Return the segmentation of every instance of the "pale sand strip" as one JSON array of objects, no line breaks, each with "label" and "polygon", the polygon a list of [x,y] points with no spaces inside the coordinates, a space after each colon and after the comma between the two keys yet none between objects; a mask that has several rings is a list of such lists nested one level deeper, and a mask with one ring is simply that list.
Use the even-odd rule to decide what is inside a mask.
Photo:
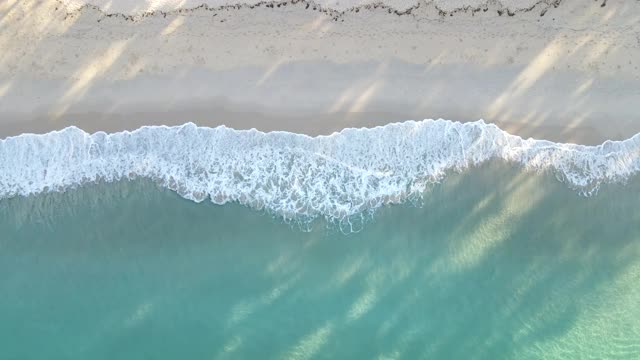
[{"label": "pale sand strip", "polygon": [[190,121],[203,125],[225,124],[237,128],[256,127],[263,130],[285,130],[315,134],[329,133],[349,126],[368,126],[409,119],[442,118],[465,121],[480,119],[495,122],[509,132],[559,141],[598,143],[606,139],[623,139],[640,131],[640,2],[633,0],[606,3],[580,0],[564,0],[557,8],[543,3],[510,16],[504,13],[504,3],[442,15],[437,5],[424,3],[401,17],[384,8],[351,10],[339,15],[315,11],[305,3],[269,8],[200,9],[150,15],[132,21],[120,16],[109,16],[94,6],[71,11],[56,0],[0,2],[0,138],[25,132],[44,132],[74,124],[89,131],[130,129],[147,124],[178,124]]}]

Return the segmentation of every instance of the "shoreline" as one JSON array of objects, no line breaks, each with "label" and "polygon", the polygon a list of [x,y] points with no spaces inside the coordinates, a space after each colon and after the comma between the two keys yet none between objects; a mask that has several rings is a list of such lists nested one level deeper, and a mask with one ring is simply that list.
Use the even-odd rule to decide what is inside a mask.
[{"label": "shoreline", "polygon": [[[66,189],[105,178],[109,181],[137,177],[156,179],[185,198],[198,202],[208,198],[220,204],[235,200],[245,204],[270,204],[277,208],[283,204],[281,196],[290,200],[287,211],[297,209],[299,196],[306,197],[314,204],[307,210],[332,216],[348,209],[358,212],[365,204],[381,205],[406,199],[425,190],[429,183],[443,179],[451,171],[461,171],[490,161],[501,160],[517,165],[527,172],[548,172],[580,194],[590,196],[596,193],[602,184],[623,182],[640,172],[640,163],[637,156],[640,146],[640,134],[621,142],[610,142],[594,147],[519,138],[485,122],[462,123],[439,119],[420,122],[404,122],[366,129],[346,129],[330,136],[314,137],[284,132],[239,131],[229,128],[202,128],[192,123],[175,127],[144,127],[131,132],[88,134],[76,126],[42,136],[34,135],[13,137],[0,142],[0,159],[8,171],[0,179],[0,198],[41,193],[53,189]],[[318,192],[334,197],[337,202],[325,202]],[[282,191],[290,186],[300,190],[294,192]],[[360,186],[365,186],[367,191],[354,191]]]},{"label": "shoreline", "polygon": [[[113,133],[136,130],[146,126],[179,126],[192,123],[200,127],[214,128],[222,125],[235,130],[256,130],[267,133],[272,132],[286,132],[314,137],[331,135],[345,129],[371,128],[410,121],[424,121],[432,118],[403,118],[382,113],[375,113],[320,115],[306,115],[293,118],[279,118],[259,113],[232,113],[223,121],[209,120],[200,118],[207,116],[206,110],[192,111],[175,112],[180,115],[191,114],[196,116],[195,120],[178,121],[172,113],[137,113],[138,118],[131,120],[128,115],[92,113],[71,115],[55,127],[47,126],[46,119],[42,118],[19,124],[12,123],[3,125],[3,131],[7,135],[0,138],[0,140],[25,134],[45,134],[74,126],[90,134],[98,132]],[[590,146],[598,146],[607,141],[625,141],[640,132],[618,137],[605,137],[593,127],[582,126],[570,129],[558,126],[527,126],[517,122],[505,123],[497,123],[489,122],[484,119],[475,119],[470,121],[450,120],[454,122],[467,123],[483,120],[488,124],[493,124],[508,133],[525,139],[545,140],[560,144],[576,144]],[[341,115],[350,116],[348,125],[343,122],[344,118],[335,118]],[[99,116],[104,123],[85,121]],[[572,132],[571,137],[563,136],[568,130]],[[379,116],[379,121],[367,120]],[[305,124],[300,124],[296,121],[305,121]],[[436,119],[447,119],[436,117]]]},{"label": "shoreline", "polygon": [[57,0],[8,1],[0,10],[0,47],[7,50],[0,54],[0,139],[26,132],[41,133],[74,125],[88,132],[130,130],[146,125],[179,125],[190,121],[202,126],[224,125],[237,129],[280,130],[314,135],[331,133],[347,127],[369,127],[393,122],[439,118],[465,122],[483,119],[516,136],[593,145],[609,140],[623,140],[640,132],[640,70],[634,59],[640,58],[640,4],[628,0],[602,7],[600,3],[566,0],[557,5],[536,2],[546,13],[520,12],[511,16],[469,9],[444,16],[428,1],[408,15],[399,16],[373,7],[357,12],[344,12],[338,22],[328,15],[305,9],[305,2],[276,8],[193,9],[186,13],[156,14],[134,21],[108,16],[96,7],[84,7],[71,14]]},{"label": "shoreline", "polygon": [[303,62],[284,64],[270,73],[269,78],[258,84],[264,73],[265,68],[249,67],[214,72],[201,69],[183,70],[179,76],[145,74],[132,79],[97,82],[83,91],[82,98],[66,102],[59,101],[67,96],[68,86],[64,81],[19,79],[0,103],[0,139],[26,132],[43,133],[74,125],[88,132],[132,130],[145,125],[180,125],[188,122],[211,127],[223,125],[237,129],[279,130],[312,135],[324,135],[350,127],[371,127],[388,123],[435,118],[466,122],[483,119],[512,134],[557,142],[596,145],[608,140],[623,140],[640,132],[640,121],[636,121],[635,104],[640,103],[640,86],[632,91],[633,81],[622,87],[627,93],[620,94],[618,88],[628,80],[599,79],[589,82],[590,91],[576,95],[575,89],[583,80],[580,73],[561,72],[539,79],[540,86],[527,91],[524,96],[511,96],[504,108],[494,111],[495,100],[523,68],[482,69],[458,65],[442,66],[434,73],[425,73],[420,66],[393,61],[384,63],[339,64],[324,62]]}]

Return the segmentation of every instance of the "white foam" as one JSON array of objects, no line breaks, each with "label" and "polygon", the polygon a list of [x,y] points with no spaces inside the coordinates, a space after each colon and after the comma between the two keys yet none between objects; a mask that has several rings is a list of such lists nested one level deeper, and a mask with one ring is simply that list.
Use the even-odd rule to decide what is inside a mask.
[{"label": "white foam", "polygon": [[215,128],[198,127],[191,123],[176,127],[152,126],[129,132],[89,134],[75,127],[42,135],[27,134],[0,140],[0,198],[31,195],[49,191],[61,191],[94,181],[112,181],[141,177],[153,179],[188,199],[199,202],[208,198],[218,205],[233,201],[259,209],[266,209],[285,218],[317,218],[340,219],[373,210],[385,204],[402,202],[423,192],[430,183],[441,180],[449,170],[461,170],[496,158],[519,164],[529,171],[550,170],[572,187],[587,195],[594,194],[602,183],[623,181],[640,170],[640,134],[624,141],[608,141],[596,147],[519,138],[483,121],[460,123],[440,119],[397,123],[369,129],[347,129],[329,136],[312,137],[286,132],[265,133],[255,130],[236,130],[222,126]]}]

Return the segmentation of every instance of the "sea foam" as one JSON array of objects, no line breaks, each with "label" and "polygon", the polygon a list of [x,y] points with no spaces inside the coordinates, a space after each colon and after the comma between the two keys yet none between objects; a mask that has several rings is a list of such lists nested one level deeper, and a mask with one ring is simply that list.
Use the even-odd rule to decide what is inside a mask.
[{"label": "sea foam", "polygon": [[385,204],[400,203],[422,194],[430,184],[440,181],[451,171],[460,171],[493,159],[519,164],[527,171],[548,171],[584,195],[594,195],[602,183],[621,182],[640,171],[640,134],[624,141],[607,141],[598,147],[519,138],[483,121],[460,123],[440,119],[397,123],[374,128],[346,129],[328,136],[313,137],[285,132],[266,133],[255,130],[236,130],[222,126],[214,128],[199,127],[191,123],[176,127],[150,126],[129,132],[89,134],[75,127],[40,135],[27,134],[0,140],[0,199],[37,194],[48,191],[63,191],[89,182],[104,181],[109,182],[137,177],[149,178],[191,200],[198,202],[209,199],[218,205],[233,201],[259,209],[265,209],[286,219],[323,217],[334,220],[370,212]]}]

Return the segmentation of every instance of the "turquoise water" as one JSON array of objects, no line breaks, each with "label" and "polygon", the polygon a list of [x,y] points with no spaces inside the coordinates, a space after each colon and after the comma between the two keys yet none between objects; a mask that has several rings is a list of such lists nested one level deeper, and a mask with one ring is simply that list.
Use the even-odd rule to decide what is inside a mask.
[{"label": "turquoise water", "polygon": [[495,162],[451,176],[425,193],[419,205],[383,206],[357,233],[344,234],[337,225],[316,219],[308,232],[264,213],[236,204],[193,203],[147,180],[124,181],[108,184],[88,184],[73,190],[0,200],[0,347],[3,359],[539,359],[640,359],[640,182],[603,186],[595,197],[582,197],[549,174],[536,174]]}]

